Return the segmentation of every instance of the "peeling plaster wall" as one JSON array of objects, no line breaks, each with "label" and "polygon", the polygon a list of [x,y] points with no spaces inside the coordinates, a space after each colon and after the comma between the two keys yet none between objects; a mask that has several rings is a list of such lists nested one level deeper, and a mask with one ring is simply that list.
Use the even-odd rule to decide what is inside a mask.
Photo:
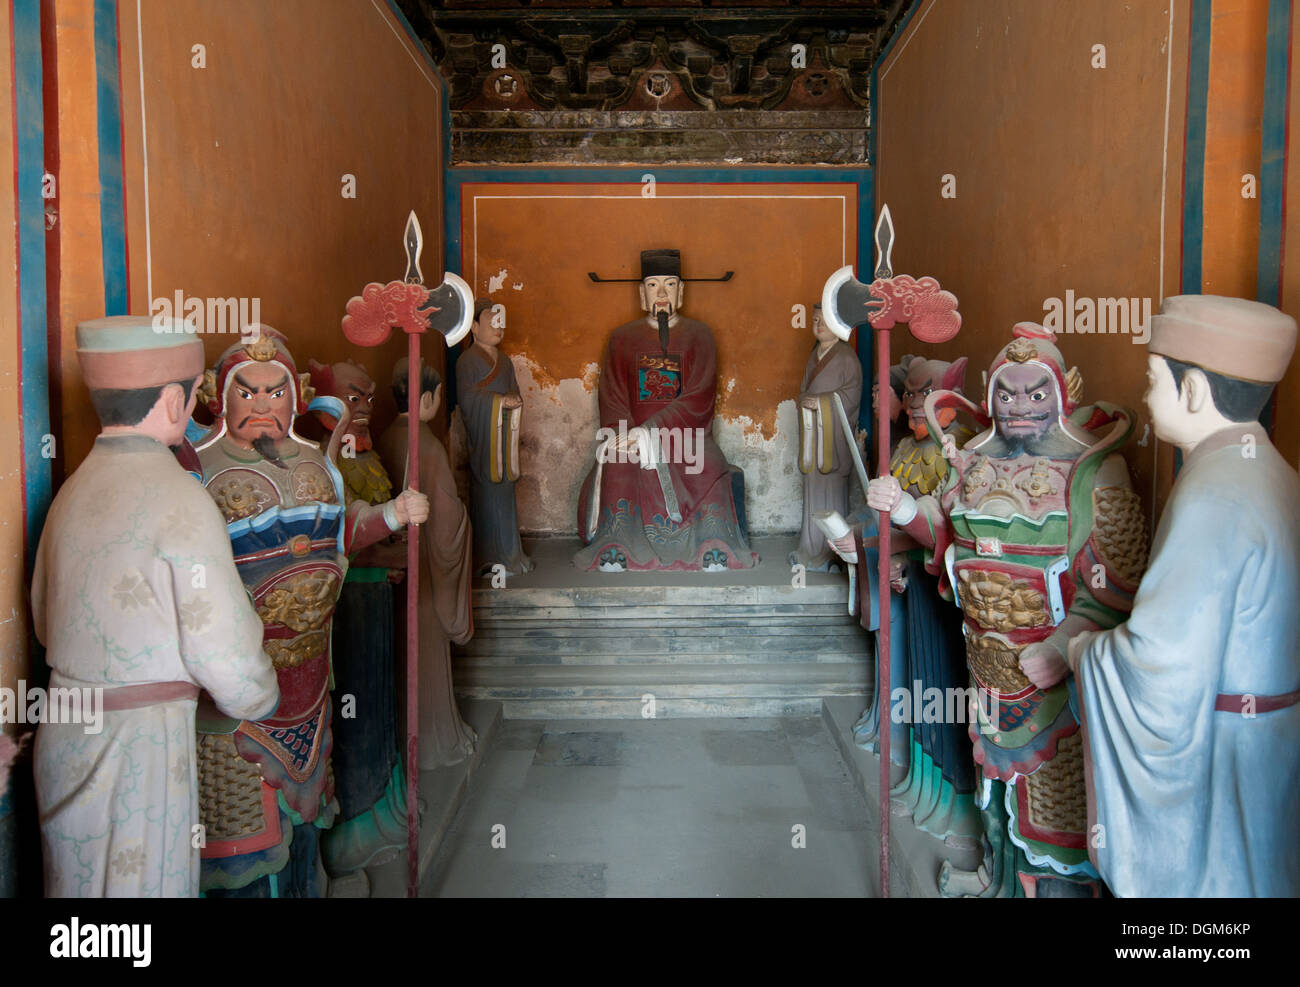
[{"label": "peeling plaster wall", "polygon": [[[576,507],[581,487],[594,462],[597,421],[597,393],[581,379],[567,378],[553,385],[539,383],[532,360],[516,356],[513,361],[525,408],[521,427],[520,450],[522,476],[516,488],[521,530],[531,534],[573,534],[576,530]],[[801,478],[795,462],[796,413],[793,398],[780,402],[776,415],[776,434],[768,440],[746,415],[732,422],[715,416],[713,437],[730,462],[743,468],[746,476],[746,499],[750,532],[757,534],[798,531],[802,516]],[[468,484],[463,425],[457,411],[452,429],[454,459],[467,495]],[[598,376],[599,367],[592,363],[588,368],[591,377]]]}]

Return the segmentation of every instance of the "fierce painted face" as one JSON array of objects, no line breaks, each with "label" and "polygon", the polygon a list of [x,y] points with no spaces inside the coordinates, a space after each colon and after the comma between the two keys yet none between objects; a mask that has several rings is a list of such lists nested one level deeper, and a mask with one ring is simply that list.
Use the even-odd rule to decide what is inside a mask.
[{"label": "fierce painted face", "polygon": [[640,290],[642,308],[654,319],[661,310],[670,318],[680,309],[683,296],[683,285],[678,277],[666,275],[648,277],[643,280]]},{"label": "fierce painted face", "polygon": [[993,383],[993,406],[990,410],[995,420],[999,436],[1009,442],[1032,445],[1044,439],[1057,425],[1061,410],[1060,400],[1052,373],[1042,366],[1031,362],[1006,364]]},{"label": "fierce painted face", "polygon": [[228,434],[243,448],[253,448],[256,440],[263,439],[277,441],[286,437],[293,419],[293,391],[291,379],[284,366],[269,362],[251,362],[239,366],[231,372],[225,407]]},{"label": "fierce painted face", "polygon": [[[328,393],[339,398],[350,405],[351,419],[346,433],[355,437],[357,451],[367,451],[373,446],[369,429],[375,385],[364,369],[352,363],[342,362],[332,365],[333,388],[320,388],[320,393]],[[337,419],[322,412],[317,415],[324,426],[332,432],[337,425]],[[315,365],[313,365],[313,376],[315,376]]]},{"label": "fierce painted face", "polygon": [[[914,360],[908,367],[901,404],[908,415],[908,425],[918,441],[927,435],[924,407],[926,398],[936,390],[950,390],[960,392],[963,386],[967,360],[964,356],[951,363],[937,360]],[[940,426],[946,429],[955,420],[956,410],[952,408],[942,408],[936,413]]]}]

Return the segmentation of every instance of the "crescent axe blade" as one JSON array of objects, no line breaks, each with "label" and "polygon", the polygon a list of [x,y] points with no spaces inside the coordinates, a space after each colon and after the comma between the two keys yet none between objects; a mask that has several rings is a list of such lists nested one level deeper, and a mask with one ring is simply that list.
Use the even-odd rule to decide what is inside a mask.
[{"label": "crescent axe blade", "polygon": [[856,278],[851,265],[846,265],[832,274],[825,283],[822,294],[822,317],[827,326],[842,341],[847,341],[855,327],[867,321],[872,311],[867,304],[873,300],[870,287]]},{"label": "crescent axe blade", "polygon": [[472,290],[467,282],[454,273],[446,272],[442,284],[430,291],[425,302],[420,306],[421,310],[433,309],[430,315],[430,328],[442,334],[448,348],[455,346],[470,332],[473,320],[474,300]]}]

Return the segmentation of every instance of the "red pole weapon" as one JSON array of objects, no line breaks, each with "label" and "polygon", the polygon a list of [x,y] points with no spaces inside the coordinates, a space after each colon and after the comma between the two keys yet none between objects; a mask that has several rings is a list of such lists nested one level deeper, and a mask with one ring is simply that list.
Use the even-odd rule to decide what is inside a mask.
[{"label": "red pole weapon", "polygon": [[[408,264],[404,280],[367,284],[362,294],[348,300],[341,331],[351,343],[364,347],[379,346],[388,339],[393,328],[403,329],[408,338],[408,489],[419,491],[419,431],[421,424],[417,411],[421,393],[420,337],[432,327],[444,336],[448,348],[459,343],[469,331],[473,312],[473,298],[470,286],[454,273],[445,273],[442,285],[431,290],[424,287],[419,259],[423,244],[422,230],[413,210],[407,220],[403,239]],[[406,772],[408,835],[408,898],[417,897],[419,856],[418,769],[418,676],[419,532],[412,522],[407,529]]]},{"label": "red pole weapon", "polygon": [[[890,427],[887,394],[890,387],[890,328],[904,322],[914,338],[927,343],[944,342],[956,336],[961,324],[957,298],[932,277],[895,276],[892,269],[893,223],[888,206],[884,205],[875,227],[878,262],[870,287],[855,278],[851,264],[839,269],[827,280],[823,293],[823,318],[846,334],[865,320],[877,331],[877,477],[890,474]],[[890,512],[881,511],[878,532],[879,692],[876,701],[879,712],[880,792],[880,885],[882,898],[890,896],[890,763],[891,753],[890,716],[891,676],[890,624]]]}]

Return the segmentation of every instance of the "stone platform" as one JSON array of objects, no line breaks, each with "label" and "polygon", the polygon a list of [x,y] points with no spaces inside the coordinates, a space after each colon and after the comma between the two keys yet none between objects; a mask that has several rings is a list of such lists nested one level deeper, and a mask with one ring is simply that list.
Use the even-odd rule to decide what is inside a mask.
[{"label": "stone platform", "polygon": [[649,718],[649,697],[653,697],[655,718],[701,716],[820,716],[825,698],[843,696],[864,701],[869,688],[869,636],[847,612],[847,575],[807,573],[803,587],[796,587],[787,557],[796,544],[793,536],[754,538],[753,547],[763,560],[754,570],[715,572],[610,573],[579,571],[570,562],[580,542],[561,538],[525,540],[525,546],[538,568],[495,589],[485,576],[473,591],[475,638],[454,652],[454,680],[461,699],[500,701],[505,719]]}]

